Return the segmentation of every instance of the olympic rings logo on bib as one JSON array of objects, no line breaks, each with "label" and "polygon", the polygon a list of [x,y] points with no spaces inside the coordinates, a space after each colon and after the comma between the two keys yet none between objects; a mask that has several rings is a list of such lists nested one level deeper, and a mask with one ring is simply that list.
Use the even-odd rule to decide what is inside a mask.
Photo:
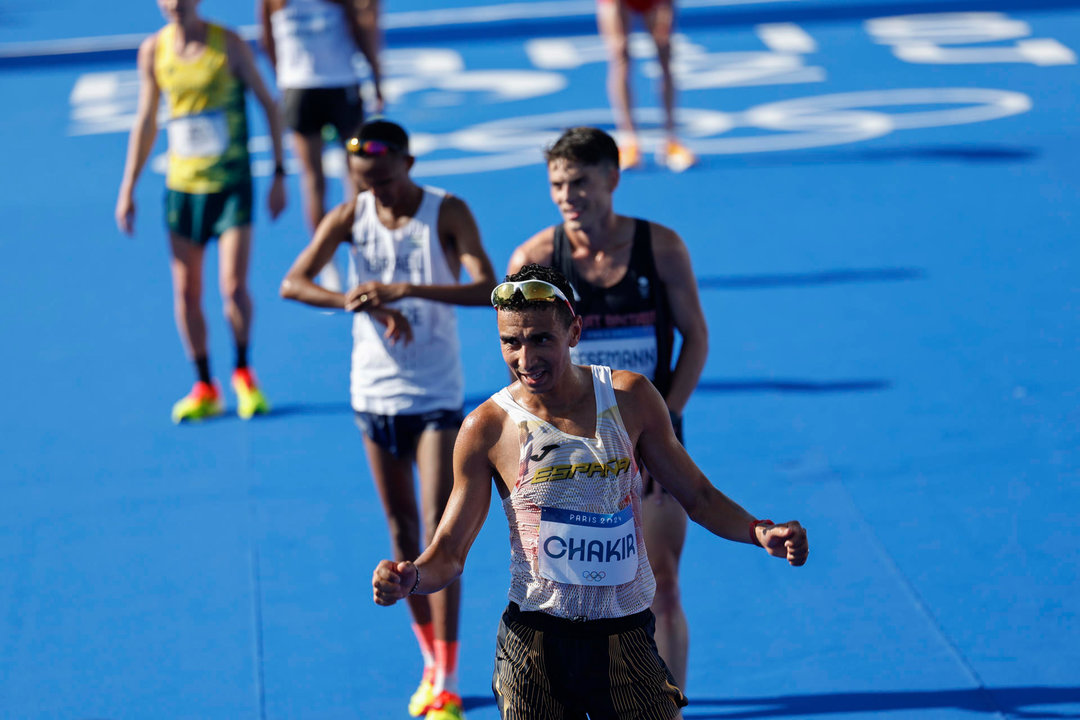
[{"label": "olympic rings logo on bib", "polygon": [[602,571],[586,571],[581,574],[583,579],[590,580],[598,582],[602,580],[606,577],[606,572]]}]

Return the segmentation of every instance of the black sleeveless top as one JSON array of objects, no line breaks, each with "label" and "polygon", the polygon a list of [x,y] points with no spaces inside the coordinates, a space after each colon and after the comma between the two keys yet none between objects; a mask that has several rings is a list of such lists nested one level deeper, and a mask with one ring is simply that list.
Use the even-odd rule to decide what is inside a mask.
[{"label": "black sleeveless top", "polygon": [[571,352],[574,363],[603,365],[638,372],[649,378],[664,397],[670,389],[674,327],[664,285],[657,274],[652,251],[650,224],[642,219],[636,219],[630,259],[625,275],[615,286],[605,289],[592,285],[582,278],[573,263],[571,245],[561,224],[554,227],[552,266],[564,274],[577,292],[576,307],[583,320],[582,340]]}]

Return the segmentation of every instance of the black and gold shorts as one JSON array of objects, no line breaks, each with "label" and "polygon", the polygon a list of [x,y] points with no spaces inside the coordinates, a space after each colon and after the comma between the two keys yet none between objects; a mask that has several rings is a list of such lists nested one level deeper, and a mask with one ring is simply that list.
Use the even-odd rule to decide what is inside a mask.
[{"label": "black and gold shorts", "polygon": [[653,638],[655,619],[650,610],[620,618],[586,621],[567,620],[539,612],[524,612],[513,602],[503,614],[499,625],[493,687],[502,720],[583,720],[587,717],[593,720],[668,720],[677,716],[687,702],[658,653]]}]

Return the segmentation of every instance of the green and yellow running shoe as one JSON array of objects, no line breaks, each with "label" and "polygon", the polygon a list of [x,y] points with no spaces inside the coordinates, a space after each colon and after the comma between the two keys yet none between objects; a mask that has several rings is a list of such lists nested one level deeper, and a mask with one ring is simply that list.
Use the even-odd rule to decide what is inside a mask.
[{"label": "green and yellow running shoe", "polygon": [[433,702],[429,705],[425,720],[465,720],[461,697],[456,694],[444,690],[440,692]]},{"label": "green and yellow running shoe", "polygon": [[257,414],[264,414],[269,413],[270,409],[269,403],[257,384],[253,372],[248,368],[242,368],[234,371],[232,378],[232,385],[238,400],[237,413],[239,417],[246,420]]},{"label": "green and yellow running shoe", "polygon": [[429,706],[435,699],[434,687],[432,681],[434,673],[434,667],[429,670],[425,670],[420,685],[411,697],[408,706],[408,711],[411,716],[416,717],[424,716]]},{"label": "green and yellow running shoe", "polygon": [[215,385],[200,381],[197,381],[188,395],[175,403],[172,409],[172,421],[177,424],[187,421],[198,421],[223,414],[224,409],[219,388]]}]

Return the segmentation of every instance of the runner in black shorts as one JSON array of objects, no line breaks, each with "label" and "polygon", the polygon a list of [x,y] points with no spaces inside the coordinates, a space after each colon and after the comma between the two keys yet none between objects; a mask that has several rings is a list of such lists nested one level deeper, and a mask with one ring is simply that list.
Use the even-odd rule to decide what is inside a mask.
[{"label": "runner in black shorts", "polygon": [[[339,143],[348,139],[363,120],[363,105],[353,59],[358,49],[363,54],[371,70],[377,113],[382,113],[381,70],[378,55],[377,7],[374,0],[260,0],[258,13],[263,29],[263,44],[277,74],[278,84],[283,92],[283,118],[292,131],[293,149],[300,162],[305,213],[312,233],[326,213],[326,179],[323,167],[324,128],[333,127]],[[319,278],[332,291],[342,291],[341,275],[335,264],[329,263]],[[344,180],[346,197],[354,198],[358,190],[346,172]]]},{"label": "runner in black shorts", "polygon": [[415,454],[420,437],[427,431],[452,430],[459,428],[463,418],[462,408],[457,410],[438,410],[417,414],[384,415],[358,411],[354,411],[356,423],[359,429],[376,444],[398,459],[407,459]]},{"label": "runner in black shorts", "polygon": [[282,107],[285,124],[292,131],[307,138],[317,135],[321,136],[324,127],[329,126],[333,127],[339,138],[347,138],[363,120],[363,103],[358,86],[327,88],[288,88],[283,91]]},{"label": "runner in black shorts", "polygon": [[510,603],[499,624],[493,685],[501,717],[505,720],[564,720],[589,716],[595,718],[623,718],[639,720],[666,720],[675,716],[687,701],[658,654],[653,638],[655,618],[649,609],[617,619],[584,622],[562,619],[540,612],[522,612],[516,603]]}]

